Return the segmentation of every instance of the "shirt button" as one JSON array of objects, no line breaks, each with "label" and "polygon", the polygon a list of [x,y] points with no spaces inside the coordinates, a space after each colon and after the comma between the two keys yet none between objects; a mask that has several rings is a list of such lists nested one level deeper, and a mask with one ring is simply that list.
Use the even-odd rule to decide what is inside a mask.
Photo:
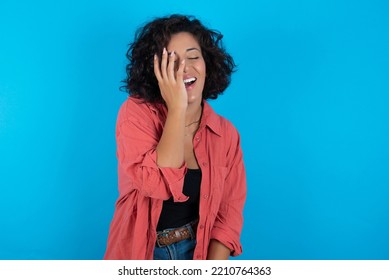
[{"label": "shirt button", "polygon": [[204,225],[200,225],[199,227],[200,229],[204,229]]},{"label": "shirt button", "polygon": [[207,162],[204,162],[202,163],[205,168],[208,164],[207,163]]},{"label": "shirt button", "polygon": [[205,199],[208,199],[209,196],[206,194],[202,197]]},{"label": "shirt button", "polygon": [[194,139],[196,139],[196,141],[200,141],[200,137],[198,136]]}]

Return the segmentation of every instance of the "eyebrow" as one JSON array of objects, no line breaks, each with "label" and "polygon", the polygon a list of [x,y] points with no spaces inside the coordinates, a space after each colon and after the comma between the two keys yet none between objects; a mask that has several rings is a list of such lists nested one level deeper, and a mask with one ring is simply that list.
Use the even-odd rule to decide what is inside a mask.
[{"label": "eyebrow", "polygon": [[190,48],[185,51],[187,52],[191,51],[196,50],[200,52],[201,52],[198,48],[194,47],[192,48]]}]

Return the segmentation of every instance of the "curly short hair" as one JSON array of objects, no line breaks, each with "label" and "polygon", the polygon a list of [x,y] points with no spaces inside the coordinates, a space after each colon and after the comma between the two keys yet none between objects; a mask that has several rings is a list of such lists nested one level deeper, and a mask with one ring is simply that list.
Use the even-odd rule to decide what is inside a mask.
[{"label": "curly short hair", "polygon": [[123,80],[124,85],[120,88],[126,91],[132,96],[143,99],[147,102],[156,103],[164,103],[158,85],[154,72],[153,60],[154,54],[160,55],[164,47],[168,45],[172,35],[181,32],[186,32],[191,33],[198,42],[201,48],[202,54],[205,61],[207,73],[203,93],[203,99],[215,99],[229,86],[231,79],[231,75],[235,70],[236,65],[233,59],[225,50],[222,43],[223,36],[219,31],[206,28],[201,22],[192,16],[187,16],[175,14],[165,17],[157,18],[139,29],[136,33],[134,42],[130,44],[126,55],[129,61],[126,67],[127,78]]}]

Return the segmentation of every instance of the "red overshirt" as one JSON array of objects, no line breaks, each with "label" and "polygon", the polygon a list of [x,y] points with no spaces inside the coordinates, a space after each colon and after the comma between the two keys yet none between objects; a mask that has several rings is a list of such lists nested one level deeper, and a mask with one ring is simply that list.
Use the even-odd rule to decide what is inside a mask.
[{"label": "red overshirt", "polygon": [[[167,111],[165,106],[147,103],[143,103],[138,99],[129,97],[122,106],[118,115],[116,131],[118,167],[119,196],[110,229],[106,251],[104,259],[152,259],[156,238],[156,228],[162,208],[163,201],[173,197],[175,202],[183,202],[188,198],[182,193],[184,179],[187,169],[185,164],[180,168],[160,168],[156,162],[156,148],[162,133]],[[193,143],[195,155],[202,172],[202,178],[200,190],[200,199],[199,222],[197,230],[197,243],[194,254],[194,259],[206,259],[210,239],[216,239],[230,249],[233,256],[241,254],[240,234],[243,222],[242,212],[246,196],[246,180],[239,135],[237,131],[229,121],[215,113],[208,103],[204,101],[201,122],[198,130],[194,136]]]}]

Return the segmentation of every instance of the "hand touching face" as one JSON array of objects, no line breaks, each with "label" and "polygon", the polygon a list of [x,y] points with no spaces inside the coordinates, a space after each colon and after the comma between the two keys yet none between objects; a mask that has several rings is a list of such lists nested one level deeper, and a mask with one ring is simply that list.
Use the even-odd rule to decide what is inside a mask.
[{"label": "hand touching face", "polygon": [[161,95],[165,102],[169,110],[176,108],[187,108],[188,100],[183,80],[183,74],[185,63],[184,59],[181,62],[177,70],[175,66],[175,60],[176,58],[174,50],[169,55],[165,47],[163,50],[161,65],[156,54],[154,57],[154,72],[156,76],[161,93]]},{"label": "hand touching face", "polygon": [[154,64],[154,71],[159,84],[162,96],[168,107],[176,106],[191,105],[191,104],[200,105],[202,100],[202,95],[205,83],[206,69],[205,62],[202,55],[201,49],[197,41],[192,34],[185,32],[181,32],[173,35],[167,47],[162,54],[161,64],[155,55]]}]

